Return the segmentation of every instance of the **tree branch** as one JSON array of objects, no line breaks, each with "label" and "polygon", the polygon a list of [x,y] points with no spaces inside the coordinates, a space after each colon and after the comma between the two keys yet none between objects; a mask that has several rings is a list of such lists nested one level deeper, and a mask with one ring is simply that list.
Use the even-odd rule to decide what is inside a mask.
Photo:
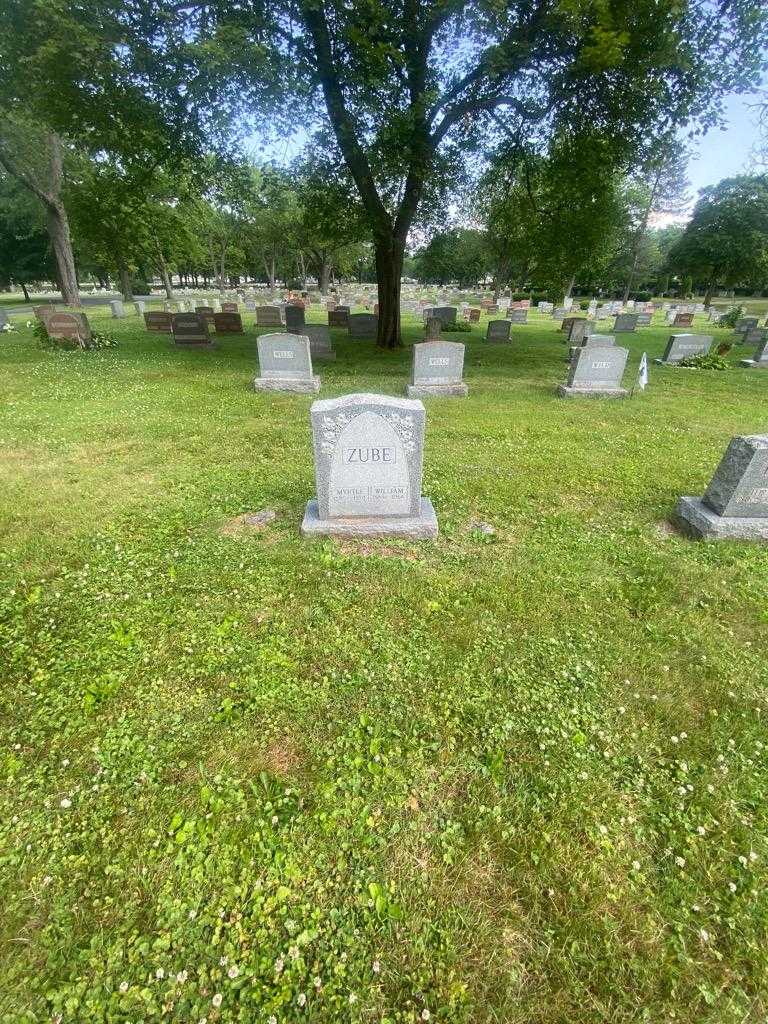
[{"label": "tree branch", "polygon": [[332,53],[328,26],[321,0],[303,0],[302,5],[303,18],[313,40],[318,74],[331,121],[337,140],[369,214],[382,229],[391,230],[391,219],[378,193],[368,159],[358,140],[352,119],[347,109]]},{"label": "tree branch", "polygon": [[26,188],[31,192],[48,208],[52,206],[52,197],[47,193],[35,182],[33,178],[19,167],[11,155],[0,145],[0,163],[11,176],[15,178]]}]

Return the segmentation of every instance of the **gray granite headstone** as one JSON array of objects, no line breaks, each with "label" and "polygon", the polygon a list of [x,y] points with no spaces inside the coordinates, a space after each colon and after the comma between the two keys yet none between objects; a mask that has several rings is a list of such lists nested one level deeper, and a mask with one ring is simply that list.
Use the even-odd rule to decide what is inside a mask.
[{"label": "gray granite headstone", "polygon": [[348,315],[348,325],[350,338],[357,340],[364,339],[375,339],[377,335],[378,325],[378,317],[370,313],[360,313]]},{"label": "gray granite headstone", "polygon": [[134,302],[134,308],[137,315],[142,316],[145,310],[145,301],[139,300]]},{"label": "gray granite headstone", "polygon": [[743,334],[752,329],[757,327],[759,323],[758,317],[743,317],[736,321],[734,329],[736,333]]},{"label": "gray granite headstone", "polygon": [[621,385],[624,371],[629,353],[627,349],[609,345],[588,344],[577,350],[572,360],[567,383],[558,387],[559,397],[590,397],[625,398],[629,394]]},{"label": "gray granite headstone", "polygon": [[336,354],[332,346],[330,331],[328,326],[315,324],[309,325],[305,324],[302,328],[301,333],[305,336],[309,338],[311,355],[313,359],[336,360]]},{"label": "gray granite headstone", "polygon": [[511,324],[527,324],[528,309],[510,309],[508,316]]},{"label": "gray granite headstone", "polygon": [[[551,311],[551,315],[553,319],[558,320],[562,320],[568,315],[569,309],[565,307],[554,307]],[[541,309],[542,304],[538,307]]]},{"label": "gray granite headstone", "polygon": [[211,346],[212,342],[209,335],[207,319],[197,313],[183,312],[172,315],[172,329],[174,344],[182,346]]},{"label": "gray granite headstone", "polygon": [[256,326],[282,326],[283,324],[280,308],[278,306],[266,305],[256,307]]},{"label": "gray granite headstone", "polygon": [[759,345],[763,340],[767,333],[765,328],[755,327],[746,330],[741,336],[741,343],[745,345]]},{"label": "gray granite headstone", "polygon": [[752,359],[748,359],[740,360],[740,365],[749,368],[768,368],[768,330],[762,329],[761,331],[762,337],[759,339],[756,350]]},{"label": "gray granite headstone", "polygon": [[285,306],[285,323],[287,332],[298,333],[305,323],[305,310],[303,305],[292,305],[290,304]]},{"label": "gray granite headstone", "polygon": [[696,355],[705,354],[709,351],[713,341],[713,336],[689,334],[677,334],[670,337],[661,360],[653,360],[659,364],[674,364],[679,363],[681,359]]},{"label": "gray granite headstone", "polygon": [[432,396],[453,397],[465,397],[469,391],[462,379],[465,347],[462,343],[436,340],[414,345],[413,349],[411,382],[407,387],[407,397],[412,398],[420,398]]},{"label": "gray granite headstone", "polygon": [[438,318],[444,326],[448,326],[456,322],[457,311],[457,307],[453,306],[436,306],[432,309],[431,316],[434,318]]},{"label": "gray granite headstone", "polygon": [[308,502],[301,530],[305,536],[326,534],[348,536],[398,536],[415,539],[436,537],[438,529],[432,503],[421,495],[422,467],[426,413],[421,401],[371,394],[352,394],[340,398],[313,402],[310,412],[312,427],[317,497]]},{"label": "gray granite headstone", "polygon": [[430,317],[426,320],[425,331],[425,341],[436,341],[440,339],[443,323],[443,321],[438,317]]},{"label": "gray granite headstone", "polygon": [[313,375],[309,337],[286,333],[262,334],[257,340],[260,376],[253,381],[255,389],[261,391],[280,391],[304,393],[317,393],[320,389],[320,378]]},{"label": "gray granite headstone", "polygon": [[637,327],[641,327],[650,326],[652,322],[652,314],[648,312],[641,312],[637,314]]},{"label": "gray granite headstone", "polygon": [[257,307],[254,299],[250,298],[246,298],[244,301],[244,306],[247,312],[255,312]]},{"label": "gray granite headstone", "polygon": [[768,435],[746,435],[733,438],[702,498],[682,497],[677,506],[677,518],[689,533],[702,540],[739,539],[768,541]]},{"label": "gray granite headstone", "polygon": [[637,329],[638,315],[633,313],[623,313],[616,316],[614,327],[614,333],[633,332]]},{"label": "gray granite headstone", "polygon": [[111,309],[112,317],[115,318],[123,318],[125,315],[124,306],[122,300],[112,300],[109,304]]},{"label": "gray granite headstone", "polygon": [[4,326],[4,325],[8,324],[8,316],[4,308],[0,307],[0,327]]},{"label": "gray granite headstone", "polygon": [[505,319],[503,320],[492,320],[488,322],[486,333],[485,341],[493,343],[510,341],[511,321]]},{"label": "gray granite headstone", "polygon": [[579,318],[572,321],[568,335],[568,339],[571,345],[577,345],[583,342],[583,340],[594,332],[594,322],[583,318]]}]

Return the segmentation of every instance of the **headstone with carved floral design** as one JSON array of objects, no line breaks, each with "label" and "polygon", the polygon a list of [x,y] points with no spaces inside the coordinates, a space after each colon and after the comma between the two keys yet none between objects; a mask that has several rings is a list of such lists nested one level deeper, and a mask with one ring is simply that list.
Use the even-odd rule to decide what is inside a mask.
[{"label": "headstone with carved floral design", "polygon": [[335,399],[315,401],[310,410],[313,440],[317,497],[308,502],[301,530],[304,535],[375,536],[396,536],[408,539],[427,539],[437,536],[438,526],[432,503],[421,494],[423,453],[426,413],[422,401],[372,394],[353,394]]}]

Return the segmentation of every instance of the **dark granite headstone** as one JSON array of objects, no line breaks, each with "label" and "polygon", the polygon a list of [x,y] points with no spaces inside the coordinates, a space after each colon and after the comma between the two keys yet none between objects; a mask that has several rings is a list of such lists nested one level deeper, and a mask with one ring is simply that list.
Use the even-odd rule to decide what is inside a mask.
[{"label": "dark granite headstone", "polygon": [[144,313],[144,317],[145,329],[150,332],[159,333],[172,333],[172,314],[169,312],[152,311]]},{"label": "dark granite headstone", "polygon": [[195,313],[184,312],[172,315],[172,330],[174,343],[179,346],[198,347],[212,345],[208,329],[208,321],[206,316]]},{"label": "dark granite headstone", "polygon": [[214,327],[216,334],[244,334],[241,316],[238,312],[225,311],[214,313]]}]

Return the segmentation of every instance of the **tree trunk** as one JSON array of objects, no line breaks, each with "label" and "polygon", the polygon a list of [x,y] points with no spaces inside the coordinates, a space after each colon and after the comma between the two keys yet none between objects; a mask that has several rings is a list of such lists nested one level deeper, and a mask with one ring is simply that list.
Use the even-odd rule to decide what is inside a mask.
[{"label": "tree trunk", "polygon": [[133,300],[133,293],[131,275],[129,269],[122,256],[118,256],[116,261],[118,269],[120,284],[120,288],[124,301],[128,302]]},{"label": "tree trunk", "polygon": [[704,297],[704,304],[706,308],[710,308],[713,293],[716,287],[716,282],[714,279],[710,279],[707,288],[706,293]]},{"label": "tree trunk", "polygon": [[25,283],[21,281],[21,285],[25,301],[28,302],[30,301],[30,297]]},{"label": "tree trunk", "polygon": [[68,220],[64,206],[57,200],[52,200],[46,206],[46,217],[48,233],[50,238],[56,262],[63,301],[65,305],[77,308],[81,305],[80,301]]},{"label": "tree trunk", "polygon": [[573,275],[570,280],[565,293],[565,298],[570,298],[575,284],[575,275]]},{"label": "tree trunk", "polygon": [[378,290],[378,315],[377,346],[381,348],[393,349],[401,346],[400,333],[400,292],[405,243],[405,239],[392,234],[388,236],[379,236],[375,242],[375,256]]},{"label": "tree trunk", "polygon": [[319,266],[318,281],[320,293],[324,296],[327,294],[331,272],[330,260],[323,258],[319,262]]}]

